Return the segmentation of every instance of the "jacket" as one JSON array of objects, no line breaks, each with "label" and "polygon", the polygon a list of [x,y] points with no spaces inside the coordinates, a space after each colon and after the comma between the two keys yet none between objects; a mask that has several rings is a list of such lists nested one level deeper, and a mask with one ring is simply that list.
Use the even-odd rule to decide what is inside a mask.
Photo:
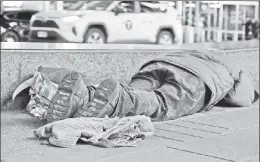
[{"label": "jacket", "polygon": [[[160,61],[169,63],[187,70],[195,75],[199,77],[204,81],[210,92],[209,100],[206,104],[203,110],[209,110],[220,101],[223,99],[228,100],[230,104],[237,106],[250,106],[254,99],[254,94],[255,96],[253,84],[245,77],[242,69],[235,63],[233,61],[213,55],[207,51],[184,50],[179,53],[164,56],[164,57],[154,59],[144,64],[141,69],[151,63]],[[241,73],[243,77],[243,86],[241,83]],[[240,97],[242,92],[244,96]],[[242,102],[239,105],[238,102]]]}]

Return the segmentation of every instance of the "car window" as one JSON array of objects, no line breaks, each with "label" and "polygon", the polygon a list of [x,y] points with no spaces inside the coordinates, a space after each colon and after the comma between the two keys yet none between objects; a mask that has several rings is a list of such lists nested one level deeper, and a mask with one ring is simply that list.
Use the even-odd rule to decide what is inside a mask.
[{"label": "car window", "polygon": [[80,10],[84,9],[84,8],[88,3],[88,1],[64,1],[64,4],[63,9],[66,10]]},{"label": "car window", "polygon": [[134,1],[122,1],[118,3],[117,7],[119,7],[122,13],[134,13],[135,11],[135,6]]},{"label": "car window", "polygon": [[19,12],[18,14],[17,12],[16,18],[20,20],[24,20],[29,21],[31,19],[32,15],[36,13],[37,12]]},{"label": "car window", "polygon": [[34,14],[38,12],[34,11],[32,11],[20,12],[21,11],[17,12],[5,13],[4,16],[7,20],[18,20],[29,21]]},{"label": "car window", "polygon": [[150,12],[154,12],[152,8],[145,5],[141,4],[141,12],[150,13]]},{"label": "car window", "polygon": [[107,1],[90,1],[86,7],[85,9],[90,10],[104,10],[114,1],[105,0]]},{"label": "car window", "polygon": [[141,8],[141,12],[148,13],[155,12],[153,13],[159,12],[163,12],[165,11],[160,8],[160,3],[156,2],[142,1],[140,4]]},{"label": "car window", "polygon": [[68,0],[64,1],[64,10],[105,10],[113,1],[108,0],[104,1],[66,1]]},{"label": "car window", "polygon": [[7,19],[16,19],[17,15],[17,13],[4,13],[4,17]]}]

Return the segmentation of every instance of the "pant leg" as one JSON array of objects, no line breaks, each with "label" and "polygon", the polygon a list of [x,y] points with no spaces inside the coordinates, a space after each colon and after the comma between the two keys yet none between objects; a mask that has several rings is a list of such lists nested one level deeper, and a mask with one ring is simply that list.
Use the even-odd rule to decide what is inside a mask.
[{"label": "pant leg", "polygon": [[167,70],[158,63],[154,63],[149,65],[140,71],[135,74],[131,79],[129,84],[128,85],[120,84],[120,93],[116,108],[116,111],[112,114],[112,118],[114,116],[124,117],[122,116],[145,115],[149,116],[151,115],[158,109],[159,109],[160,104],[156,94],[152,90],[156,88],[158,88],[162,85],[165,78],[166,71]]},{"label": "pant leg", "polygon": [[159,62],[155,62],[157,63],[153,63],[147,66],[138,72],[132,77],[130,81],[129,86],[134,89],[151,91],[152,90],[161,87],[165,80],[166,76],[167,69],[163,66],[163,64]]},{"label": "pant leg", "polygon": [[169,120],[178,118],[187,115],[194,114],[202,109],[206,102],[206,86],[204,82],[200,78],[196,76],[184,69],[175,66],[169,65],[164,65],[167,69],[167,73],[163,85],[159,88],[153,90],[158,97],[160,104],[160,109],[153,115],[160,120]]},{"label": "pant leg", "polygon": [[[183,69],[174,66],[163,62],[157,62],[159,63],[149,65],[143,69],[133,76],[129,84],[130,88],[125,88],[121,93],[116,109],[120,112],[124,112],[123,115],[146,115],[156,120],[166,120],[175,119],[182,116],[191,114],[195,113],[200,110],[204,105],[205,93],[205,83],[196,76]],[[118,116],[122,116],[122,114]]]}]

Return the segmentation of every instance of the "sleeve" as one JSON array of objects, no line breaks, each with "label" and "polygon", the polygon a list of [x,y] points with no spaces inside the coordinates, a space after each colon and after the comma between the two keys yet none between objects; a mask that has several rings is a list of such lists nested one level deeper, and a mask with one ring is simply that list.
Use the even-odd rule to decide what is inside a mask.
[{"label": "sleeve", "polygon": [[254,95],[256,94],[252,80],[252,79],[249,74],[249,73],[233,60],[231,58],[214,56],[214,59],[219,61],[222,65],[226,67],[226,68],[229,72],[230,76],[234,79],[234,83],[233,87],[223,99],[224,103],[225,103],[230,106],[236,106],[240,107],[251,106],[254,101],[256,96]]},{"label": "sleeve", "polygon": [[257,93],[255,92],[254,87],[249,76],[245,73],[242,71],[240,71],[239,75],[239,79],[235,81],[235,83],[233,87],[230,91],[223,99],[223,101],[224,103],[229,105],[230,106],[237,106],[242,107],[247,106],[251,106],[255,99]]},{"label": "sleeve", "polygon": [[[216,62],[223,65],[228,71],[231,77],[233,78],[234,82],[233,88],[229,91],[227,95],[223,98],[221,102],[226,104],[230,106],[237,106],[241,107],[246,106],[251,106],[255,99],[258,95],[254,88],[254,86],[251,79],[249,74],[244,71],[240,66],[231,59],[226,58],[217,55],[217,54],[213,56],[209,51],[205,52],[206,51],[198,51],[201,53],[199,57]],[[198,53],[196,55],[198,58]]]}]

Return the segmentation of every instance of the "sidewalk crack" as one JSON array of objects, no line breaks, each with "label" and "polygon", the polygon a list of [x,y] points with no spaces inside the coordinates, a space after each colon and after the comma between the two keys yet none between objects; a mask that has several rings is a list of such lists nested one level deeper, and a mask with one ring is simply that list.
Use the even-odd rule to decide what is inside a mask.
[{"label": "sidewalk crack", "polygon": [[180,142],[185,142],[185,141],[177,139],[166,137],[164,136],[154,135],[154,137],[157,137],[166,139]]},{"label": "sidewalk crack", "polygon": [[230,130],[232,130],[232,129],[225,127],[219,126],[208,124],[197,122],[192,121],[188,120],[181,120],[184,122],[192,123],[202,125],[214,127],[219,128]]},{"label": "sidewalk crack", "polygon": [[200,138],[204,138],[201,136],[193,135],[191,134],[183,133],[175,131],[164,129],[160,128],[156,128],[156,129],[164,131],[171,132],[178,134],[182,134],[183,135],[195,137]]},{"label": "sidewalk crack", "polygon": [[192,151],[181,149],[169,146],[167,146],[167,148],[180,151],[186,152],[199,155],[203,156],[210,157],[217,159],[223,160],[231,162],[237,162],[233,160],[232,160],[219,157],[205,154]]},{"label": "sidewalk crack", "polygon": [[222,133],[211,131],[209,131],[201,129],[190,127],[179,125],[172,124],[168,123],[164,123],[166,124],[174,126],[179,127],[187,128],[200,131],[206,132],[214,134],[220,134]]}]

